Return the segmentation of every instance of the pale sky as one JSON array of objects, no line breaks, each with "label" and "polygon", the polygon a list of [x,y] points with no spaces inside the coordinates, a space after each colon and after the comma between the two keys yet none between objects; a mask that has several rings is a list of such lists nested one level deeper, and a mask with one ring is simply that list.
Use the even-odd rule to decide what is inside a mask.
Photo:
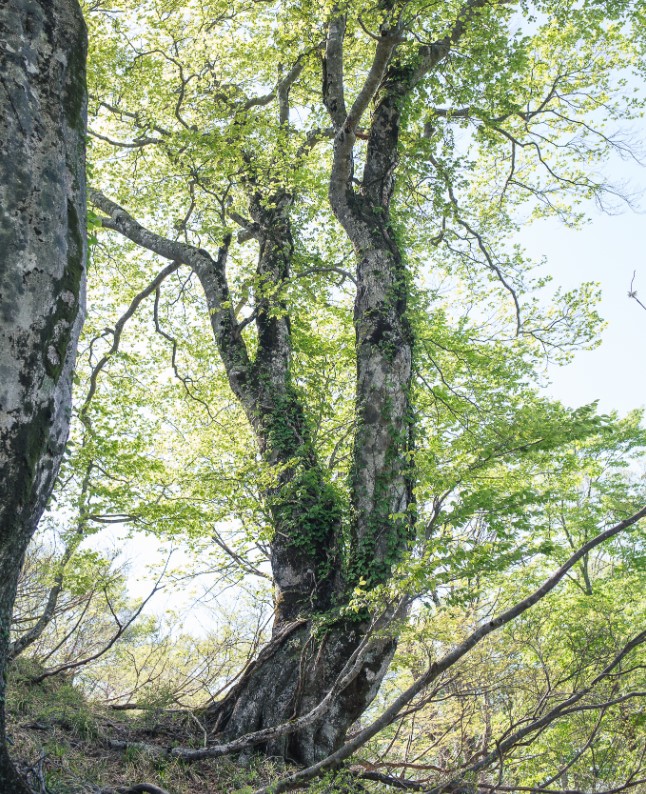
[{"label": "pale sky", "polygon": [[[619,215],[609,216],[597,211],[589,225],[579,230],[571,230],[555,221],[541,221],[524,230],[520,239],[534,258],[548,257],[547,271],[554,275],[554,284],[570,289],[583,281],[595,281],[600,283],[602,290],[601,314],[607,323],[601,346],[595,350],[579,352],[569,366],[551,369],[550,374],[553,382],[549,392],[565,403],[575,406],[598,399],[601,411],[615,409],[623,413],[646,404],[646,312],[628,294],[633,272],[636,270],[635,287],[641,300],[646,304],[646,214],[627,209]],[[641,182],[642,189],[646,189],[646,170],[637,168],[633,183]]]},{"label": "pale sky", "polygon": [[578,353],[571,365],[550,369],[550,393],[568,405],[576,406],[598,400],[600,411],[618,410],[622,415],[633,408],[646,407],[646,311],[627,295],[635,271],[634,289],[646,305],[646,131],[646,118],[630,123],[624,131],[634,143],[633,148],[644,164],[611,156],[604,169],[604,178],[630,197],[632,206],[618,207],[616,214],[606,214],[595,206],[589,205],[590,222],[581,229],[569,229],[555,220],[539,221],[524,228],[518,240],[535,261],[547,257],[546,271],[553,276],[553,286],[570,289],[585,281],[599,282],[602,292],[602,301],[599,310],[607,325],[603,333],[601,346],[592,351]]}]

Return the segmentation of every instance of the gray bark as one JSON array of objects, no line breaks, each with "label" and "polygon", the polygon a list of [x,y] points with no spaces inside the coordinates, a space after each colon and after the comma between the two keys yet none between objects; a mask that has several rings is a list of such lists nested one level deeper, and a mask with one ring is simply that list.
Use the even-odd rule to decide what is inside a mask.
[{"label": "gray bark", "polygon": [[[338,618],[322,636],[315,634],[313,617],[346,603],[354,585],[362,577],[371,587],[387,581],[393,565],[404,551],[413,529],[412,446],[409,391],[411,382],[413,339],[407,316],[408,277],[399,245],[391,229],[390,208],[398,159],[399,130],[402,102],[421,78],[441,62],[463,33],[473,11],[487,0],[467,0],[446,36],[431,45],[419,46],[414,65],[399,64],[396,52],[405,34],[400,20],[380,29],[371,66],[350,108],[345,100],[343,51],[346,23],[339,13],[330,20],[323,67],[323,100],[335,128],[334,153],[329,190],[330,205],[354,247],[357,263],[357,291],[354,316],[357,364],[356,429],[349,510],[342,508],[317,460],[302,405],[290,379],[291,339],[288,309],[280,297],[282,285],[289,280],[293,246],[290,216],[293,198],[286,189],[264,188],[253,177],[253,154],[249,154],[246,181],[251,221],[239,217],[246,238],[259,240],[258,281],[272,287],[257,294],[255,310],[258,350],[254,359],[249,355],[232,309],[226,277],[227,242],[214,260],[206,251],[165,239],[146,230],[102,194],[92,194],[96,204],[109,215],[104,224],[165,257],[186,263],[196,271],[205,292],[215,339],[233,391],[244,408],[266,462],[278,469],[277,482],[264,494],[275,530],[271,551],[276,606],[273,639],[222,701],[204,710],[205,721],[230,744],[246,734],[261,732],[258,745],[267,753],[312,764],[339,748],[350,725],[370,705],[394,653],[393,631],[365,641],[370,623],[367,614],[353,622]],[[358,129],[371,103],[375,104],[368,130],[367,158],[360,186],[354,178],[353,155]],[[279,89],[281,124],[289,124],[288,90],[300,71],[295,67]],[[334,690],[334,704],[323,719],[305,717]],[[345,678],[346,663],[361,647],[366,651],[350,680]],[[300,726],[289,732],[270,729],[296,720]],[[342,571],[341,543],[351,535]],[[343,529],[343,516],[350,514],[350,533]]]},{"label": "gray bark", "polygon": [[[291,383],[291,334],[285,306],[274,312],[275,305],[261,296],[256,302],[258,350],[254,360],[250,357],[232,308],[226,272],[228,239],[214,258],[206,250],[165,238],[140,225],[128,212],[96,190],[90,190],[91,201],[107,215],[102,222],[104,227],[117,231],[137,244],[162,256],[191,267],[199,278],[205,295],[215,341],[233,392],[239,400],[255,433],[261,453],[268,463],[282,467],[278,482],[265,495],[275,526],[275,535],[271,545],[271,560],[275,591],[275,631],[300,616],[329,609],[340,586],[337,543],[340,536],[341,510],[316,458],[303,409]],[[259,195],[252,198],[251,207],[259,241],[258,274],[263,281],[279,287],[288,278],[293,246],[289,221],[290,197],[282,195],[271,197],[272,209],[267,208]]]},{"label": "gray bark", "polygon": [[[255,400],[256,431],[261,451],[267,462],[282,469],[277,483],[265,496],[272,515],[275,532],[271,545],[271,560],[275,594],[275,631],[285,622],[330,609],[335,593],[341,586],[338,543],[341,531],[341,513],[335,493],[327,484],[316,456],[304,410],[291,382],[292,343],[288,308],[282,301],[261,296],[256,300],[256,325],[258,336],[258,352],[251,369]],[[253,193],[250,203],[251,215],[258,230],[259,250],[257,273],[261,282],[279,289],[289,280],[294,245],[289,217],[293,198],[285,192],[265,198],[259,193]]]},{"label": "gray bark", "polygon": [[9,759],[5,741],[5,674],[11,615],[23,555],[52,490],[69,429],[72,375],[77,341],[83,318],[86,243],[84,169],[86,102],[85,76],[86,34],[78,0],[5,0],[0,9],[0,492],[0,791],[26,792]]},{"label": "gray bark", "polygon": [[[338,38],[341,22],[332,20],[326,49],[324,89],[325,101],[336,129],[329,193],[331,207],[353,246],[357,261],[357,290],[354,312],[357,366],[356,414],[357,424],[351,477],[353,510],[350,574],[353,579],[363,578],[372,586],[388,579],[392,565],[405,546],[411,527],[410,509],[412,504],[410,409],[409,397],[413,340],[406,314],[408,283],[402,257],[390,227],[390,207],[397,164],[401,101],[411,86],[391,62],[398,40],[398,30],[383,31],[365,84],[344,120],[338,110],[345,107],[343,84],[343,50]],[[370,100],[377,98],[370,127],[366,161],[361,187],[355,190],[353,154],[357,128]]]},{"label": "gray bark", "polygon": [[[221,733],[227,740],[282,724],[309,711],[325,697],[366,633],[364,622],[339,621],[323,638],[313,638],[311,616],[343,602],[345,595],[339,556],[342,512],[316,458],[304,412],[290,381],[291,341],[287,306],[277,307],[261,296],[256,301],[258,353],[251,361],[232,310],[226,275],[227,243],[215,258],[202,249],[169,240],[143,227],[115,203],[93,189],[91,199],[107,215],[102,224],[166,258],[191,266],[199,277],[205,293],[215,340],[232,389],[244,407],[266,461],[280,467],[278,482],[265,495],[276,531],[270,548],[275,592],[274,637],[224,700],[205,710],[203,716],[213,732]],[[265,752],[309,764],[337,748],[351,725],[373,699],[395,648],[389,637],[373,641],[352,683],[340,692],[331,711],[302,730],[271,740],[260,746]],[[258,276],[279,287],[289,276],[293,246],[289,221],[290,197],[273,195],[268,203],[255,194],[250,207],[259,243]]]},{"label": "gray bark", "polygon": [[302,620],[283,624],[224,700],[207,709],[205,715],[212,731],[221,735],[223,742],[235,745],[237,738],[251,735],[254,750],[306,765],[317,762],[337,749],[341,745],[350,726],[358,719],[375,696],[388,667],[394,648],[394,641],[388,632],[370,639],[362,646],[368,627],[365,623],[339,620],[324,633],[317,632],[311,621]]}]

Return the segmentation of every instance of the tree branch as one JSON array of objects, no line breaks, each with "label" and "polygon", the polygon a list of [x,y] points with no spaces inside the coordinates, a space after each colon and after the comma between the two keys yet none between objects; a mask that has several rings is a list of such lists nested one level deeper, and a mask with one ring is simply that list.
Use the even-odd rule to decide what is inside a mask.
[{"label": "tree branch", "polygon": [[637,291],[633,289],[635,279],[636,275],[636,271],[634,271],[633,276],[631,280],[630,288],[628,292],[628,297],[633,299],[646,311],[646,306],[637,296]]},{"label": "tree branch", "polygon": [[151,599],[161,588],[161,580],[165,574],[168,562],[151,591],[127,620],[123,624],[119,619],[112,609],[108,599],[108,606],[114,617],[117,624],[117,630],[106,644],[98,651],[85,658],[63,664],[49,670],[46,670],[41,674],[30,679],[30,682],[34,684],[40,683],[47,678],[84,666],[98,659],[110,650],[114,645],[139,616]]},{"label": "tree branch", "polygon": [[323,101],[336,129],[341,128],[347,116],[344,91],[343,62],[343,39],[345,34],[346,20],[335,8],[329,24],[323,63]]},{"label": "tree branch", "polygon": [[192,268],[200,280],[206,297],[213,333],[233,391],[240,401],[250,421],[254,424],[256,413],[256,397],[249,383],[250,364],[247,350],[234,314],[226,276],[226,263],[231,236],[226,237],[215,259],[205,250],[186,243],[170,240],[142,226],[120,206],[95,189],[89,189],[89,199],[100,209],[109,215],[101,220],[103,227],[116,231],[138,245],[180,265],[184,264]]},{"label": "tree branch", "polygon": [[126,322],[132,317],[143,300],[156,291],[164,280],[181,266],[181,262],[175,261],[163,268],[160,272],[147,286],[134,297],[126,311],[115,324],[114,328],[109,331],[112,335],[113,339],[111,347],[102,357],[91,372],[88,392],[79,413],[82,417],[86,414],[93,397],[96,391],[98,378],[101,372],[107,364],[110,358],[118,351],[122,333]]},{"label": "tree branch", "polygon": [[[460,9],[450,32],[445,36],[429,45],[423,45],[419,50],[419,63],[411,78],[410,87],[414,87],[419,81],[443,61],[449,54],[453,46],[458,43],[466,31],[469,24],[475,16],[478,10],[490,4],[490,0],[468,0]],[[502,5],[509,2],[509,0],[498,0],[497,4]]]},{"label": "tree branch", "polygon": [[530,595],[477,629],[463,642],[437,662],[433,662],[422,676],[399,695],[391,705],[370,725],[360,731],[335,752],[313,765],[278,781],[271,786],[259,789],[253,794],[276,794],[296,788],[331,769],[337,768],[342,762],[374,736],[397,719],[402,708],[408,704],[421,691],[461,659],[487,636],[513,620],[536,604],[552,591],[568,572],[583,556],[594,548],[629,528],[646,516],[646,506],[627,519],[604,531],[582,546],[548,579]]},{"label": "tree branch", "polygon": [[462,778],[468,773],[476,773],[502,758],[504,753],[530,734],[543,729],[560,717],[578,711],[591,709],[604,708],[623,702],[628,699],[639,696],[643,697],[644,693],[630,693],[626,695],[604,703],[572,708],[601,681],[608,676],[617,665],[634,649],[646,641],[646,630],[630,640],[613,659],[593,680],[588,686],[579,690],[556,706],[540,718],[533,721],[517,731],[513,735],[502,741],[496,743],[496,749],[466,770],[462,770],[459,775],[449,780],[444,781],[442,785],[428,790],[426,794],[441,794],[445,786]]}]

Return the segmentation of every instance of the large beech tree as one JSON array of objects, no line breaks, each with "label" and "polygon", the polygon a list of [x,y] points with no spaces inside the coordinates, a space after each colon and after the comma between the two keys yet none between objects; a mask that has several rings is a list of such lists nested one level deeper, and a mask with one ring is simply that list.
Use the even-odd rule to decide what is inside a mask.
[{"label": "large beech tree", "polygon": [[69,429],[72,377],[78,337],[84,316],[85,240],[86,29],[77,0],[19,2],[10,0],[0,7],[0,453],[0,789],[9,792],[26,792],[6,753],[4,717],[4,679],[11,619],[18,577],[26,547],[36,528],[54,484]]},{"label": "large beech tree", "polygon": [[[422,1],[322,2],[95,2],[86,9],[95,44],[90,82],[96,272],[117,261],[116,291],[160,260],[169,260],[112,328],[98,328],[91,342],[87,398],[79,409],[85,450],[105,422],[105,409],[92,413],[110,368],[117,365],[124,329],[146,297],[154,295],[154,327],[168,344],[175,375],[190,359],[201,373],[181,379],[191,411],[217,425],[213,412],[230,401],[219,385],[225,379],[232,400],[221,446],[195,452],[207,481],[224,458],[225,435],[247,437],[252,448],[225,453],[244,463],[253,498],[228,485],[201,486],[200,499],[226,505],[218,516],[251,528],[238,534],[253,552],[253,534],[269,557],[275,606],[272,638],[225,696],[202,713],[219,745],[201,753],[215,755],[249,746],[320,769],[345,757],[486,635],[528,609],[603,539],[616,536],[643,515],[636,502],[597,517],[597,527],[610,519],[620,523],[576,554],[545,587],[482,628],[420,678],[375,728],[343,746],[347,731],[373,700],[392,660],[399,629],[416,597],[443,598],[444,563],[477,567],[477,557],[450,545],[476,519],[493,533],[488,564],[498,571],[526,554],[549,552],[549,462],[609,425],[590,408],[572,411],[542,398],[532,385],[546,357],[567,358],[573,348],[593,342],[596,322],[592,287],[556,295],[551,305],[535,296],[546,280],[533,277],[529,261],[509,242],[522,212],[578,219],[573,206],[582,199],[613,200],[613,190],[596,175],[596,164],[611,151],[629,152],[610,128],[620,117],[639,112],[638,100],[613,98],[613,74],[640,66],[640,15],[635,3],[503,2],[484,0],[430,4]],[[251,571],[263,563],[220,544]],[[139,376],[121,374],[119,394]],[[129,359],[153,342],[140,340]],[[140,415],[149,422],[154,399]]]}]

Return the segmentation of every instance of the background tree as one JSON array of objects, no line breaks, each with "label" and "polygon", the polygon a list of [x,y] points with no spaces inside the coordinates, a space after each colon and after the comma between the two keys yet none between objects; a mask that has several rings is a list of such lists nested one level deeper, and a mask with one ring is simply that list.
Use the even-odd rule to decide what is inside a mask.
[{"label": "background tree", "polygon": [[0,10],[2,88],[0,92],[0,248],[2,255],[0,298],[0,417],[0,786],[7,791],[25,791],[7,756],[4,722],[4,675],[9,644],[9,628],[19,573],[27,544],[35,530],[54,483],[68,431],[71,408],[71,387],[76,345],[83,317],[85,258],[85,166],[86,98],[85,78],[86,32],[77,0],[26,3],[9,1]]}]

